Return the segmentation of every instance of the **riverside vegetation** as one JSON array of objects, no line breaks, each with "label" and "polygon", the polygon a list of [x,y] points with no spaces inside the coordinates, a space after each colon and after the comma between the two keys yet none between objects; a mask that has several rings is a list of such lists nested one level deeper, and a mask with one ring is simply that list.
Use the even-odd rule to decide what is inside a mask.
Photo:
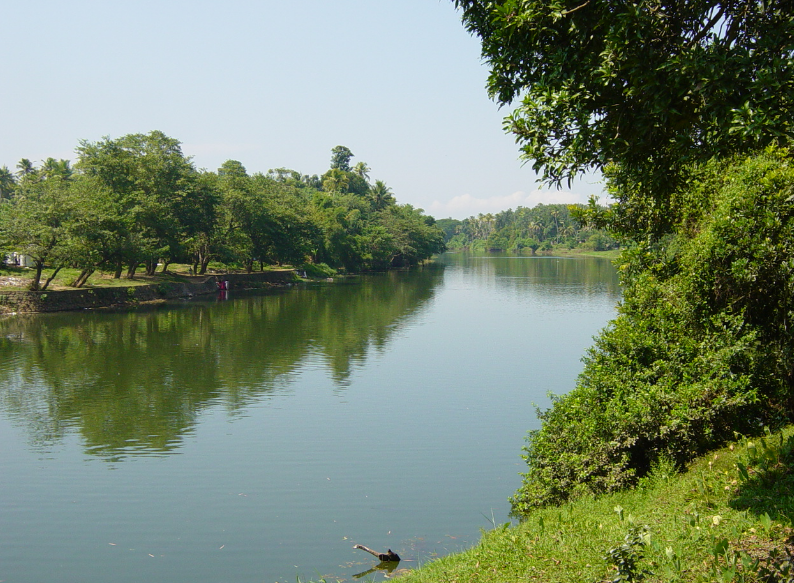
[{"label": "riverside vegetation", "polygon": [[0,169],[0,258],[13,251],[28,257],[33,264],[31,290],[45,290],[62,269],[76,270],[67,284],[81,288],[95,272],[106,272],[114,279],[133,279],[141,265],[151,277],[160,263],[164,273],[172,263],[189,264],[193,273],[204,275],[213,261],[223,269],[240,269],[250,272],[267,266],[289,264],[311,272],[380,270],[415,265],[444,249],[443,234],[432,218],[410,205],[397,203],[389,187],[381,180],[369,181],[370,169],[363,161],[351,166],[352,151],[342,145],[332,149],[331,168],[320,177],[282,168],[250,175],[239,161],[228,160],[215,172],[197,170],[182,151],[180,142],[157,131],[95,142],[81,141],[77,149],[78,159],[74,169],[67,160],[48,159],[38,168],[29,159],[21,159],[14,174],[5,166]]},{"label": "riverside vegetation", "polygon": [[677,474],[673,460],[660,459],[635,488],[538,509],[516,526],[496,526],[484,534],[479,545],[463,553],[442,558],[404,577],[406,583],[443,581],[474,582],[541,581],[545,582],[598,581],[629,582],[637,581],[660,582],[692,581],[701,582],[793,581],[794,573],[790,542],[794,512],[794,431],[789,430],[755,439],[742,438],[693,462],[684,474]]}]

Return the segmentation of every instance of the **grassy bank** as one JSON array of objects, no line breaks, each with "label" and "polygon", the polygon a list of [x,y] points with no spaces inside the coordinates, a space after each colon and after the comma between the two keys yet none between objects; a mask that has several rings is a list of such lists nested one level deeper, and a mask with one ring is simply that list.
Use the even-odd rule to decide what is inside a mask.
[{"label": "grassy bank", "polygon": [[[137,273],[132,280],[125,277],[115,278],[112,273],[98,271],[91,275],[83,287],[88,288],[125,287],[125,288],[166,282],[177,283],[191,283],[202,282],[210,277],[228,272],[220,266],[214,270],[209,270],[207,274],[199,276],[192,275],[191,266],[187,264],[171,264],[167,272],[158,271],[155,275],[149,276],[142,272]],[[7,266],[0,268],[0,291],[27,291],[34,274],[33,270],[29,268]],[[70,285],[80,273],[79,269],[65,268],[60,270],[48,287],[47,291],[72,290],[76,289]],[[47,269],[42,273],[41,285],[52,274],[52,269]],[[265,271],[282,269],[274,266],[266,266]],[[325,271],[320,275],[325,278]]]},{"label": "grassy bank", "polygon": [[[147,276],[143,274],[136,274],[133,279],[115,278],[109,273],[97,272],[91,275],[83,287],[87,288],[106,287],[131,287],[163,282],[187,282],[197,279],[205,280],[207,276],[196,278],[190,277],[188,272],[189,266],[177,266],[166,273],[158,273],[152,276]],[[33,269],[17,267],[0,268],[0,289],[11,291],[22,291],[28,289],[34,274]],[[80,273],[80,269],[65,268],[60,270],[48,287],[46,291],[55,291],[69,289],[76,289],[69,285]],[[52,269],[46,269],[42,275],[41,285],[52,273]]]},{"label": "grassy bank", "polygon": [[63,283],[50,285],[46,290],[29,292],[30,272],[11,275],[0,275],[0,314],[53,312],[148,304],[215,293],[217,289],[216,280],[224,279],[224,289],[233,290],[261,289],[291,284],[300,280],[293,269],[273,269],[260,272],[211,274],[196,276],[171,271],[150,276],[138,276],[133,280],[121,278],[116,279],[105,273],[81,288],[75,288]]},{"label": "grassy bank", "polygon": [[496,582],[532,581],[555,582],[636,581],[663,582],[688,581],[792,581],[781,573],[792,565],[780,558],[774,559],[775,549],[786,558],[785,549],[794,550],[791,525],[794,518],[794,426],[781,433],[758,439],[743,439],[697,460],[680,475],[662,463],[635,489],[602,497],[581,499],[565,505],[536,511],[522,524],[512,527],[506,525],[484,533],[479,545],[461,554],[446,556],[401,578],[405,583]]}]

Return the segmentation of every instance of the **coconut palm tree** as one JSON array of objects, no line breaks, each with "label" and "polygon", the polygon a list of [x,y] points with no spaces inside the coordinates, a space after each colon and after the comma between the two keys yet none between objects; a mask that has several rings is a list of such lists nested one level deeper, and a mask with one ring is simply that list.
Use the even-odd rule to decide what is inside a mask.
[{"label": "coconut palm tree", "polygon": [[542,230],[541,226],[538,222],[531,218],[527,225],[527,231],[530,237],[536,237]]},{"label": "coconut palm tree", "polygon": [[353,167],[353,172],[359,176],[363,179],[367,181],[369,180],[369,174],[371,169],[364,161],[360,161]]},{"label": "coconut palm tree", "polygon": [[394,199],[391,188],[386,185],[386,183],[380,180],[376,180],[375,183],[370,190],[369,195],[373,206],[375,210],[382,210],[394,202]]},{"label": "coconut palm tree", "polygon": [[18,170],[17,175],[21,178],[29,175],[35,172],[35,168],[30,160],[25,157],[18,162],[16,166]]},{"label": "coconut palm tree", "polygon": [[554,220],[555,232],[554,240],[557,242],[559,241],[560,231],[559,226],[559,222],[558,220],[560,216],[560,212],[556,208],[551,208],[550,213]]},{"label": "coconut palm tree", "polygon": [[322,184],[323,188],[326,192],[345,192],[347,189],[350,181],[343,171],[335,168],[330,170],[324,175]]},{"label": "coconut palm tree", "polygon": [[41,170],[42,174],[47,178],[55,176],[59,176],[65,179],[71,178],[72,170],[70,165],[70,161],[65,159],[57,160],[51,157],[42,164]]}]

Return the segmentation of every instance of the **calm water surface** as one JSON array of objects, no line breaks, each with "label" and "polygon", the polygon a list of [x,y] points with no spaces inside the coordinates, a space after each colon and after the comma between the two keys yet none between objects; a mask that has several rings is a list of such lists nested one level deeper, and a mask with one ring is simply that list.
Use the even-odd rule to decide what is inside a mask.
[{"label": "calm water surface", "polygon": [[0,320],[0,577],[6,583],[49,582],[276,582],[324,578],[348,580],[371,569],[377,560],[351,547],[356,543],[399,552],[407,569],[476,543],[483,528],[509,520],[507,498],[520,485],[521,451],[526,430],[537,427],[533,404],[548,405],[547,392],[569,391],[581,369],[580,359],[594,334],[612,317],[620,294],[614,270],[607,259],[449,255],[422,271],[365,277],[352,282],[299,287],[268,294],[240,293],[130,311],[17,316]]}]

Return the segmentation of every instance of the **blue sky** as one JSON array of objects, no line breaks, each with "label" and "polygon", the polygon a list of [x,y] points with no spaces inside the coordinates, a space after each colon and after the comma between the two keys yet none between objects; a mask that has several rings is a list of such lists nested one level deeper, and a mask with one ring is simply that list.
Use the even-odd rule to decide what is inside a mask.
[{"label": "blue sky", "polygon": [[4,5],[0,50],[4,80],[0,87],[0,109],[3,119],[0,164],[13,168],[19,159],[73,158],[77,142],[158,129],[179,140],[198,168],[216,169],[226,159],[240,160],[251,173],[285,166],[309,174],[319,174],[328,169],[331,147],[345,145],[372,168],[371,178],[385,180],[400,201],[422,208],[434,216],[462,218],[475,214],[551,202],[585,202],[590,194],[602,194],[597,178],[580,181],[569,190],[558,191],[539,186],[530,165],[522,165],[514,139],[502,131],[503,112],[486,95],[487,68],[481,63],[479,42],[465,31],[451,0],[309,0],[294,2],[259,0],[60,1],[29,0]]}]

